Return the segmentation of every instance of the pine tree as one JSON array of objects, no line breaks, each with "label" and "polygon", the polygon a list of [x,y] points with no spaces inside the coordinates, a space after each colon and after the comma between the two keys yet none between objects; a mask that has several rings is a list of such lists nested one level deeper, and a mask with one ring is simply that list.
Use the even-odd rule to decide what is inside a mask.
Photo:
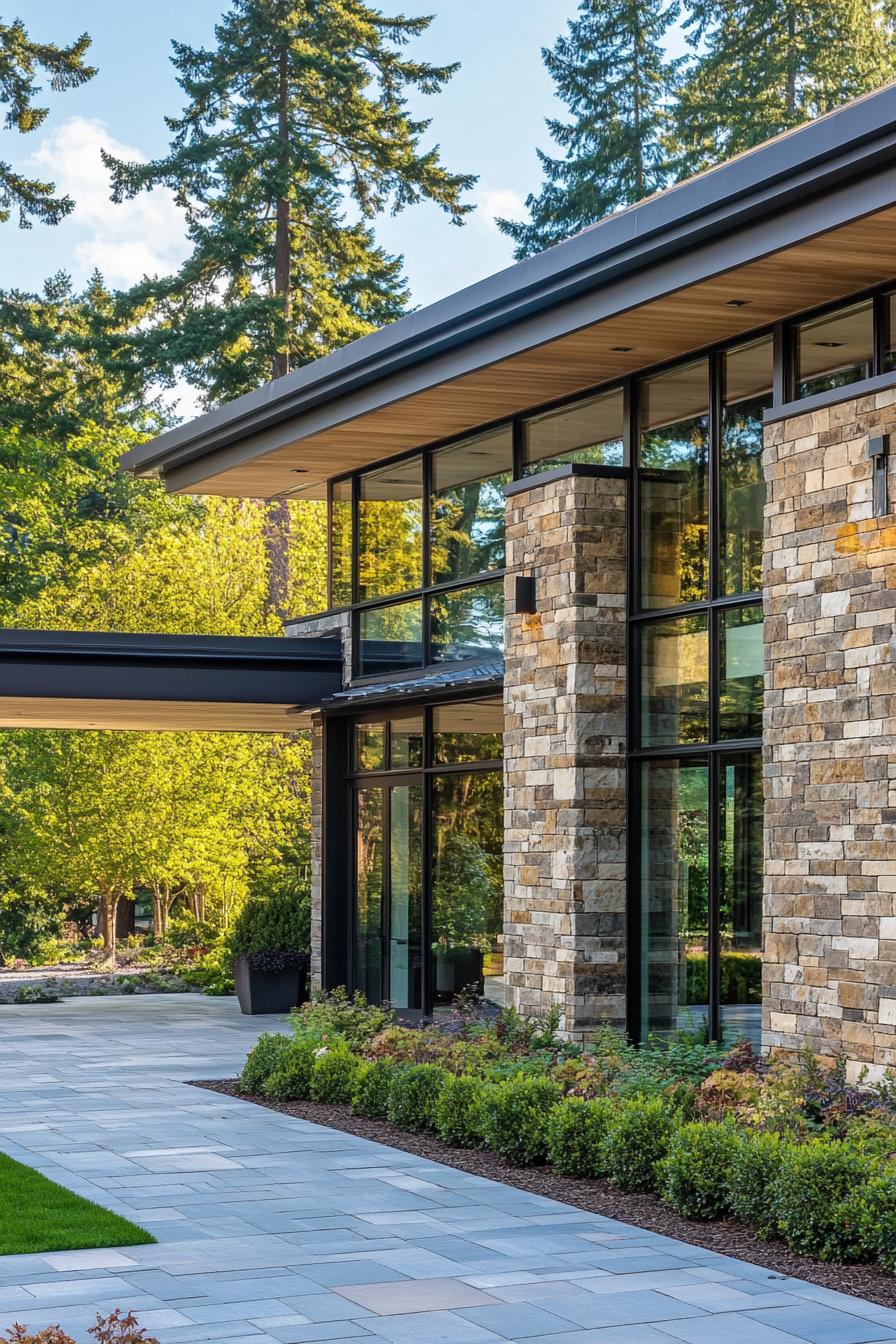
[{"label": "pine tree", "polygon": [[173,61],[187,101],[181,117],[167,121],[172,134],[169,154],[149,164],[124,163],[107,156],[116,201],[164,183],[185,211],[192,253],[176,276],[143,282],[131,296],[138,317],[145,304],[152,317],[134,331],[143,359],[165,377],[186,376],[212,403],[230,398],[399,316],[408,298],[399,260],[377,247],[368,221],[387,206],[395,210],[421,200],[435,201],[459,224],[470,208],[460,198],[476,179],[447,172],[436,147],[420,148],[429,123],[410,116],[406,103],[408,92],[435,93],[455,71],[454,65],[435,66],[407,58],[401,49],[429,26],[429,18],[387,17],[361,0],[237,0],[216,28],[216,48],[206,51],[175,43]]},{"label": "pine tree", "polygon": [[564,156],[556,158],[538,150],[545,180],[539,194],[527,197],[528,221],[497,220],[498,227],[515,242],[517,260],[557,243],[612,212],[632,204],[666,185],[669,171],[664,141],[669,97],[676,66],[665,57],[664,40],[679,11],[677,4],[659,0],[581,0],[577,15],[552,49],[543,49],[542,56],[559,96],[572,113],[572,121],[549,119],[545,124]]},{"label": "pine tree", "polygon": [[676,133],[680,148],[677,171],[682,178],[763,142],[777,134],[827,112],[891,79],[896,73],[892,27],[879,0],[726,0],[693,0],[684,26],[696,55],[679,92],[676,113]]},{"label": "pine tree", "polygon": [[[49,76],[51,89],[56,92],[76,87],[93,77],[96,69],[85,64],[85,56],[91,42],[86,33],[68,46],[37,42],[30,38],[20,19],[5,24],[0,18],[0,103],[9,106],[3,122],[6,129],[26,133],[36,130],[45,121],[49,108],[34,106],[41,87],[36,80],[41,70]],[[55,184],[25,177],[9,163],[0,161],[0,222],[7,222],[15,208],[18,212],[20,228],[30,228],[32,220],[55,225],[72,210],[74,204],[68,196],[55,196]]]}]

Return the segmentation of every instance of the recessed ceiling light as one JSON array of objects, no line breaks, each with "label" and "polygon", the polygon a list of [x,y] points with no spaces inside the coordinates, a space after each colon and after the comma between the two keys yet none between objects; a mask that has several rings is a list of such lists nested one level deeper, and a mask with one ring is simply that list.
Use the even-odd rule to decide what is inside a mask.
[{"label": "recessed ceiling light", "polygon": [[735,298],[727,301],[727,306],[731,306],[737,308],[748,306],[751,301],[743,298]]},{"label": "recessed ceiling light", "polygon": [[828,340],[826,341],[821,341],[815,342],[815,345],[820,348],[829,348],[831,349],[843,347],[844,341]]},{"label": "recessed ceiling light", "polygon": [[611,347],[612,352],[626,353],[631,352],[634,348],[630,346],[626,346],[620,345],[618,346]]}]

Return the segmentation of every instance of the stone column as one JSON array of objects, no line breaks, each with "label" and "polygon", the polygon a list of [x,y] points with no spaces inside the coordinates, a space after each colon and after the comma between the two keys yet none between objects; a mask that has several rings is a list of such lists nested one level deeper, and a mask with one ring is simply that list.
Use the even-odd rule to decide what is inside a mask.
[{"label": "stone column", "polygon": [[765,1047],[793,1050],[806,1043],[824,1056],[845,1056],[853,1080],[867,1066],[873,1077],[896,1065],[896,672],[894,668],[894,623],[896,619],[896,483],[890,471],[890,515],[874,517],[868,436],[896,435],[896,389],[858,397],[844,389],[840,403],[768,425],[763,463],[768,487],[764,551],[766,694],[764,737],[765,839],[763,1039]]},{"label": "stone column", "polygon": [[[505,677],[505,852],[504,969],[509,1001],[523,1014],[545,1013],[555,1002],[562,1009],[562,1031],[580,1039],[606,1021],[621,1027],[625,1021],[626,799],[626,473],[621,469],[573,466],[514,485],[508,497]],[[537,610],[530,615],[514,610],[515,576],[535,577]]]},{"label": "stone column", "polygon": [[310,988],[318,991],[322,987],[323,863],[323,717],[319,713],[312,718],[310,770],[310,805],[311,951]]}]

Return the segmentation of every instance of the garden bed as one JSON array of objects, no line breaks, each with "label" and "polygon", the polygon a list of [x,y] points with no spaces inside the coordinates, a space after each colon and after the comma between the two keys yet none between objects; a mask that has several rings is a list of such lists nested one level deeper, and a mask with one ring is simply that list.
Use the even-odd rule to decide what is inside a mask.
[{"label": "garden bed", "polygon": [[410,1133],[384,1120],[373,1120],[353,1114],[351,1106],[309,1101],[276,1103],[258,1095],[248,1097],[238,1091],[235,1080],[195,1080],[195,1086],[257,1104],[281,1113],[351,1134],[597,1214],[770,1269],[770,1276],[792,1276],[896,1310],[896,1279],[874,1264],[846,1265],[820,1262],[794,1253],[780,1241],[761,1241],[735,1220],[698,1222],[681,1217],[657,1195],[623,1193],[604,1180],[562,1178],[551,1166],[514,1167],[487,1149],[467,1149],[450,1146],[434,1136]]},{"label": "garden bed", "polygon": [[153,964],[139,964],[103,971],[82,962],[56,964],[51,967],[29,967],[22,969],[0,969],[0,1004],[53,1002],[62,998],[92,996],[197,992],[202,991],[177,974]]}]

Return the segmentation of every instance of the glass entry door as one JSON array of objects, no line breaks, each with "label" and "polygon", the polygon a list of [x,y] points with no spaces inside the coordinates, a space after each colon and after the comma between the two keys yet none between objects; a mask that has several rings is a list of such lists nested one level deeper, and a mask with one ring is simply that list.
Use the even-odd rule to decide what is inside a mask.
[{"label": "glass entry door", "polygon": [[423,1007],[422,844],[423,782],[367,783],[355,790],[356,824],[355,880],[356,884],[356,984],[371,1002],[387,1001],[402,1012],[421,1012]]}]

